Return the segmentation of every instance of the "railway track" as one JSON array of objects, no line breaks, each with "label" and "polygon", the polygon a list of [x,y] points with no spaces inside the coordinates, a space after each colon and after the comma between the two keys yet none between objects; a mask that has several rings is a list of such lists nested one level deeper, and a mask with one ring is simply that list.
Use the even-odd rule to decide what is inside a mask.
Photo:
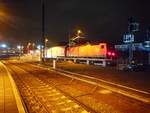
[{"label": "railway track", "polygon": [[71,72],[60,69],[55,69],[57,70],[52,70],[58,73],[62,74],[66,76],[71,77],[74,79],[76,79],[90,84],[94,85],[98,87],[102,87],[114,92],[118,93],[123,95],[137,100],[142,102],[150,104],[150,92],[140,90],[132,88],[118,84],[117,84],[110,82],[100,79],[93,77],[92,77],[85,75]]},{"label": "railway track", "polygon": [[[26,70],[17,66],[11,64],[11,66],[9,66],[9,70],[11,71],[12,75],[14,78],[20,91],[24,101],[25,101],[27,107],[29,112],[34,113],[88,113],[88,112],[92,113],[96,113],[96,111],[87,106],[80,102],[78,100],[56,87],[53,87],[53,84],[47,81],[46,83],[46,78],[41,80],[37,77],[35,77],[33,73],[30,73]],[[17,69],[17,73],[16,71]]]},{"label": "railway track", "polygon": [[[88,98],[96,94],[100,91],[102,90],[98,88],[102,86],[95,86],[98,84],[103,85],[96,79],[91,77],[87,77],[83,75],[83,77],[79,74],[74,73],[62,70],[53,70],[49,68],[45,67],[43,67],[27,63],[11,63],[11,62],[7,64],[9,65],[7,66],[11,68],[11,70],[17,70],[17,71],[15,75],[20,77],[20,76],[23,72],[27,75],[28,75],[26,79],[20,78],[26,81],[30,81],[30,85],[28,84],[22,92],[27,91],[28,95],[29,93],[30,95],[25,96],[26,103],[32,103],[27,105],[29,110],[29,111],[33,112],[37,111],[37,113],[45,113],[50,112],[63,113],[63,112],[67,113],[69,112],[74,113],[68,109],[72,108],[74,107],[68,107],[64,106],[61,108],[64,110],[63,108],[67,108],[68,110],[67,111],[60,111],[56,109],[52,109],[53,107],[47,106],[49,99],[47,98],[53,98],[53,96],[56,100],[60,97],[54,96],[56,94],[51,94],[51,96],[46,98],[44,95],[50,95],[51,88],[52,89],[58,91],[56,95],[57,95],[61,94],[69,99],[69,103],[70,101],[75,103],[83,109],[83,112],[99,113],[120,113],[120,110],[114,109],[113,106],[105,104],[104,103],[100,104],[97,101],[98,99],[94,97],[91,98],[96,100],[95,102],[90,100],[88,102]],[[66,91],[67,88],[62,88],[63,86],[72,88],[76,89],[76,85],[73,83],[77,83],[78,84],[82,83],[81,84],[86,86],[87,84],[83,84],[88,82],[88,86],[92,86],[92,90],[88,88],[88,92],[90,93],[85,92],[79,93],[76,94],[78,95],[73,95],[70,93],[76,93],[77,90],[78,92],[78,89],[72,92]],[[134,102],[138,102],[140,107],[141,104],[142,110],[139,108],[136,110],[139,111],[134,113],[141,113],[149,111],[149,104],[145,106],[147,108],[143,108],[141,102],[136,101],[132,97],[131,101],[129,98],[129,106],[136,107],[130,103]],[[59,104],[63,104],[66,102],[63,101],[59,102],[53,102],[54,107],[59,103]],[[35,85],[31,85],[32,81],[36,81],[36,87],[32,87]],[[148,95],[147,92],[136,91],[139,93],[144,93],[144,95]],[[75,111],[75,113],[83,113],[82,112],[82,111]],[[116,93],[111,93],[116,95],[118,99],[121,95],[120,96],[115,94]],[[35,108],[33,105],[34,101],[39,105],[35,104]],[[96,84],[94,87],[90,84]],[[31,81],[29,76],[33,78]],[[83,97],[85,101],[82,101]],[[65,78],[67,80],[62,80]],[[89,102],[91,104],[86,104]],[[124,112],[127,113],[131,113],[129,112]],[[104,85],[108,85],[107,83]],[[100,97],[99,99],[101,99],[101,95]],[[18,71],[19,69],[21,72]],[[18,88],[21,89],[21,88],[22,87]],[[38,94],[42,93],[41,94],[41,95]],[[106,89],[108,88],[103,88]],[[144,112],[139,112],[142,111]]]},{"label": "railway track", "polygon": [[150,92],[144,91],[129,87],[118,84],[117,84],[110,82],[100,79],[86,75],[81,74],[68,71],[61,69],[55,69],[55,70],[49,67],[43,67],[42,65],[38,65],[42,67],[40,68],[46,68],[51,70],[49,71],[53,71],[63,75],[71,78],[74,79],[84,82],[88,83],[89,84],[94,85],[98,87],[102,87],[109,90],[120,94],[131,98],[145,103],[150,104]]}]

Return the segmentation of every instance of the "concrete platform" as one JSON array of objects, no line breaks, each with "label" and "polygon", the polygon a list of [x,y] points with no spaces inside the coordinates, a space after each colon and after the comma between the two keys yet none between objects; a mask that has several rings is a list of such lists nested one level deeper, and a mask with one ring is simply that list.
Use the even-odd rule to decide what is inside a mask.
[{"label": "concrete platform", "polygon": [[5,65],[0,62],[0,113],[26,113],[18,91],[16,87],[15,83],[7,69]]}]

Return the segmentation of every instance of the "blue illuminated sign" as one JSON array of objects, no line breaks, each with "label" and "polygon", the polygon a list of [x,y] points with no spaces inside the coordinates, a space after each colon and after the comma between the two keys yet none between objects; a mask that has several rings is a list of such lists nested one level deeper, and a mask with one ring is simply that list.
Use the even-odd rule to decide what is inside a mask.
[{"label": "blue illuminated sign", "polygon": [[123,42],[125,43],[129,43],[134,42],[134,34],[127,33],[129,34],[125,34],[123,37]]}]

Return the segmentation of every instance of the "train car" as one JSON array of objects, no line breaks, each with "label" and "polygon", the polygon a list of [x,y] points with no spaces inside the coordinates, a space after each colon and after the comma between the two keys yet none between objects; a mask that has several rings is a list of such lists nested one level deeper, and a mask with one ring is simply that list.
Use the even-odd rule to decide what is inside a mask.
[{"label": "train car", "polygon": [[73,46],[69,47],[67,46],[59,46],[51,47],[46,50],[46,58],[50,58],[65,57],[67,58],[68,57],[85,58],[107,58],[111,59],[109,58],[114,58],[116,54],[115,53],[114,51],[109,48],[107,43],[103,43],[93,44],[87,43],[89,44],[85,44]]},{"label": "train car", "polygon": [[90,44],[86,44],[78,46],[70,47],[69,46],[66,50],[66,56],[69,57],[93,57],[102,58],[106,58],[107,56],[107,44],[105,43],[100,43],[98,44],[92,44],[94,45]]},{"label": "train car", "polygon": [[65,56],[65,46],[54,46],[56,47],[52,47],[48,49],[47,48],[46,54],[47,59],[48,58],[52,58],[63,57]]}]

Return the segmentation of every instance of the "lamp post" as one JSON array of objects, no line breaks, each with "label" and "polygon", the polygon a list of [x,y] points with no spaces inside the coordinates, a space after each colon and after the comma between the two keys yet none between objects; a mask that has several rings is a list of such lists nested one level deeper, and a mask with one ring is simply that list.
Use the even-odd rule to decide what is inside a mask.
[{"label": "lamp post", "polygon": [[79,39],[81,31],[82,30],[78,30],[77,32],[78,42],[78,58],[79,56]]},{"label": "lamp post", "polygon": [[41,5],[42,9],[41,13],[42,12],[41,16],[42,14],[42,29],[41,42],[40,53],[40,57],[41,61],[44,61],[45,59],[45,50],[44,52],[45,48],[45,0],[41,0]]},{"label": "lamp post", "polygon": [[27,45],[27,54],[29,54],[31,44],[30,41]]},{"label": "lamp post", "polygon": [[134,33],[138,31],[139,31],[139,23],[137,23],[133,17],[130,17],[128,21],[128,31],[130,38],[129,39],[131,40],[128,40],[129,44],[128,42],[129,48],[129,56],[128,61],[129,59],[129,64],[131,64],[133,59],[133,51],[132,47],[133,49],[132,45],[133,47],[134,37]]},{"label": "lamp post", "polygon": [[82,33],[81,30],[78,30],[77,32],[78,44],[78,58],[79,56],[79,42],[80,34]]},{"label": "lamp post", "polygon": [[146,32],[147,34],[146,33],[147,38],[147,42],[146,40],[147,43],[148,48],[149,46],[148,53],[148,63],[150,66],[150,25]]},{"label": "lamp post", "polygon": [[81,36],[79,35],[83,32],[80,30],[77,31],[77,36]]},{"label": "lamp post", "polygon": [[47,57],[47,46],[48,40],[49,39],[45,38],[45,44],[44,42],[45,47],[44,52],[45,50],[45,57]]},{"label": "lamp post", "polygon": [[19,60],[21,55],[21,50],[22,46],[18,45],[17,47],[19,56]]}]

